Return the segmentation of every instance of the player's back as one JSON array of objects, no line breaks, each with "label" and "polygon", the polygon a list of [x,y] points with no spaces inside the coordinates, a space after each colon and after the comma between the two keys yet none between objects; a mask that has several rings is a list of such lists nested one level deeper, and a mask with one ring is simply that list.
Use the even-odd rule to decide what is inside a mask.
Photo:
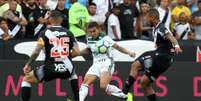
[{"label": "player's back", "polygon": [[65,60],[71,61],[71,58],[69,54],[71,49],[72,49],[73,45],[75,41],[75,40],[71,32],[70,32],[66,29],[60,26],[53,26],[44,30],[39,37],[39,40],[43,40],[45,49],[45,64],[49,64],[60,63],[62,62],[63,64]]},{"label": "player's back", "polygon": [[167,34],[172,32],[168,32],[170,31],[163,25],[165,24],[160,23],[159,24],[155,29],[155,33],[157,33],[156,37],[155,35],[156,39],[157,49],[158,50],[161,52],[172,53],[173,46],[171,42],[171,41],[166,38],[166,34]]}]

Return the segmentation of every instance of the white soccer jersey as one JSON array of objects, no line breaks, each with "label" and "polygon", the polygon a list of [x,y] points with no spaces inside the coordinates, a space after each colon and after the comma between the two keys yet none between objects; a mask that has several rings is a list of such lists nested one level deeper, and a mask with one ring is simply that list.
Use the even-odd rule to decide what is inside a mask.
[{"label": "white soccer jersey", "polygon": [[[100,35],[97,39],[93,39],[92,37],[88,37],[88,42],[87,40],[88,49],[89,47],[92,52],[93,58],[93,63],[92,65],[86,74],[95,75],[100,78],[101,72],[108,72],[112,75],[114,71],[114,64],[112,52],[112,47],[115,43],[115,41],[114,41],[108,36],[104,36]],[[97,50],[97,46],[96,45],[98,41],[107,41],[109,47],[108,48],[107,52],[103,54],[98,52]]]}]

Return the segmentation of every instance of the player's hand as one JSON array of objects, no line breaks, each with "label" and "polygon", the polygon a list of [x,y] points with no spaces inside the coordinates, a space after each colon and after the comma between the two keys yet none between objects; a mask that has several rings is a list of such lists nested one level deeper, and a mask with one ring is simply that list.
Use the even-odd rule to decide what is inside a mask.
[{"label": "player's hand", "polygon": [[29,65],[25,65],[23,69],[24,73],[25,74],[29,73],[31,71],[31,67]]},{"label": "player's hand", "polygon": [[129,56],[131,57],[135,57],[136,56],[135,52],[129,52]]},{"label": "player's hand", "polygon": [[182,53],[182,49],[179,47],[175,47],[175,50],[176,54]]}]

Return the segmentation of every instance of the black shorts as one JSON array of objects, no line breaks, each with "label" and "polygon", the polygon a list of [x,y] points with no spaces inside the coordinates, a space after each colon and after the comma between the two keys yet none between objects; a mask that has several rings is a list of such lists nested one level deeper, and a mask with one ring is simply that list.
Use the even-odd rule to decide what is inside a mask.
[{"label": "black shorts", "polygon": [[150,80],[152,82],[154,81],[164,72],[171,66],[172,62],[173,58],[172,60],[172,55],[165,53],[159,53],[156,51],[150,51],[146,52],[143,54],[137,59],[143,66],[144,67],[143,70],[145,74]]},{"label": "black shorts", "polygon": [[36,78],[37,78],[39,82],[41,82],[45,81],[45,82],[59,78],[60,79],[67,79],[71,77],[72,73],[70,73],[68,69],[65,71],[61,72],[55,71],[55,67],[54,65],[50,65],[46,66],[48,65],[44,65],[39,67],[38,67],[34,70],[34,74]]}]

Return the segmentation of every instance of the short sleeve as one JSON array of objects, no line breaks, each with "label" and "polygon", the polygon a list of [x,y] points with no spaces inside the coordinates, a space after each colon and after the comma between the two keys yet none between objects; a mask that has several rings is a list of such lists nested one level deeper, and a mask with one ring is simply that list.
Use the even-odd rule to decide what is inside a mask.
[{"label": "short sleeve", "polygon": [[104,39],[106,41],[109,43],[109,46],[113,46],[116,42],[109,37],[110,36],[105,36]]},{"label": "short sleeve", "polygon": [[160,34],[165,40],[167,36],[167,35],[172,33],[169,31],[171,30],[167,29],[163,24],[162,26],[160,26],[158,30],[158,34]]},{"label": "short sleeve", "polygon": [[110,15],[109,20],[108,18],[108,22],[109,26],[115,26],[116,24],[116,23],[115,19],[113,15]]}]

